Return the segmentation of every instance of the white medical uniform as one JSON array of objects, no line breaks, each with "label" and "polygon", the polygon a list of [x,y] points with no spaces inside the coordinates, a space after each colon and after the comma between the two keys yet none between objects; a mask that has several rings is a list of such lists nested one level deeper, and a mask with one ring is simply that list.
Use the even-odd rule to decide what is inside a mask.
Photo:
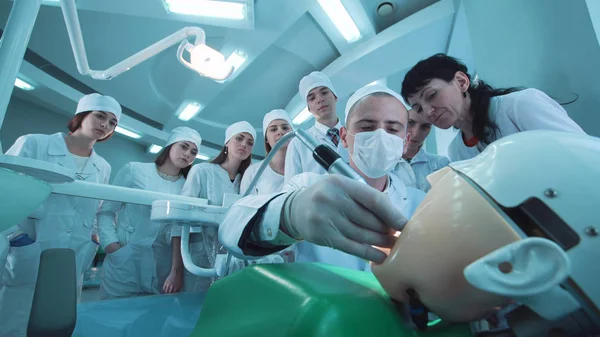
[{"label": "white medical uniform", "polygon": [[[158,294],[162,292],[162,287],[171,270],[172,258],[172,251],[170,243],[169,226],[162,225],[151,221],[151,207],[143,205],[125,204],[118,202],[104,202],[98,214],[98,226],[100,242],[104,250],[111,243],[119,242],[122,248],[106,256],[102,269],[101,289],[104,297],[111,298],[148,294]],[[159,176],[155,163],[145,163],[133,162],[126,165],[119,171],[114,180],[113,185],[156,192],[179,195],[185,183],[185,179],[182,175],[178,181],[169,181]]]},{"label": "white medical uniform", "polygon": [[[266,248],[263,252],[246,250],[245,232],[248,225],[258,226],[258,231],[261,241],[271,241],[276,237],[279,230],[281,211],[288,194],[295,190],[316,184],[326,178],[326,176],[313,173],[305,173],[295,177],[286,185],[281,193],[255,196],[249,196],[238,201],[231,207],[219,228],[219,241],[235,256],[241,258],[255,258],[273,253],[277,250]],[[358,270],[363,270],[367,269],[368,264],[365,260],[331,248],[317,245],[304,241],[295,244],[297,249],[296,262],[321,262]],[[410,217],[424,198],[425,193],[419,190],[405,186],[402,181],[390,177],[388,188],[383,192],[387,193],[393,205],[402,211],[405,216]]]},{"label": "white medical uniform", "polygon": [[431,186],[427,180],[427,176],[450,164],[448,157],[429,153],[422,147],[412,159],[410,163],[403,159],[398,164],[390,174],[399,178],[404,181],[407,186],[414,187],[427,193],[431,187]]},{"label": "white medical uniform", "polygon": [[[263,172],[253,190],[250,194],[254,195],[278,192],[282,190],[284,183],[284,176],[276,172],[268,165]],[[246,170],[241,181],[240,190],[240,194],[244,194],[255,177],[260,166],[264,161],[264,160],[253,164]]]},{"label": "white medical uniform", "polygon": [[[314,159],[312,153],[305,145],[301,143],[299,139],[293,138],[288,145],[285,161],[285,175],[284,177],[285,183],[289,182],[292,177],[304,172],[311,172],[319,174],[325,174],[326,172],[324,168]],[[305,131],[314,138],[319,144],[326,144],[339,154],[347,164],[349,161],[348,149],[344,148],[340,139],[337,148],[327,135],[327,132],[330,128],[318,122],[315,122],[314,126]],[[339,130],[342,124],[339,121],[334,127]]]},{"label": "white medical uniform", "polygon": [[[530,88],[505,95],[492,97],[489,108],[490,118],[497,126],[496,135],[497,139],[519,132],[533,130],[553,130],[585,134],[581,127],[569,118],[566,111],[555,101],[540,90]],[[475,157],[489,145],[480,140],[476,146],[470,147],[466,146],[462,138],[462,132],[458,132],[448,147],[448,154],[451,161],[465,160]]]},{"label": "white medical uniform", "polygon": [[[3,336],[25,336],[36,280],[41,251],[51,248],[72,248],[76,253],[76,272],[79,292],[83,281],[83,274],[90,266],[98,248],[91,238],[96,213],[101,202],[99,200],[51,194],[47,199],[30,217],[35,219],[23,222],[20,226],[36,243],[21,247],[10,247],[5,270],[0,289],[0,325]],[[33,134],[20,137],[5,154],[31,158],[57,164],[75,171],[78,179],[94,183],[108,183],[111,170],[110,165],[94,151],[81,169],[78,168],[75,158],[69,152],[65,142],[65,134],[57,133],[52,135]]]},{"label": "white medical uniform", "polygon": [[[230,180],[228,172],[218,164],[210,163],[202,163],[192,166],[180,195],[207,199],[209,204],[222,206],[225,193],[232,194],[239,194],[241,175],[237,175],[233,182]],[[207,242],[211,245],[215,244],[217,239],[217,234],[215,228],[203,227],[203,232],[200,234],[194,234],[190,236],[190,248],[193,262],[197,265],[204,268],[212,268],[215,262],[210,260],[213,254],[220,251],[212,251],[212,247],[205,246],[203,242]],[[186,270],[184,276],[184,291],[207,290],[213,280],[196,276],[190,273]]]}]

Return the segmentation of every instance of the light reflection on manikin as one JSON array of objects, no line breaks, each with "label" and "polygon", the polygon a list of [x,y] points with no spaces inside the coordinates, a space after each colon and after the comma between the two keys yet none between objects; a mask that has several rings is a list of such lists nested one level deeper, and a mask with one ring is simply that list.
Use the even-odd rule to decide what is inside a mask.
[{"label": "light reflection on manikin", "polygon": [[382,265],[372,265],[373,272],[387,293],[395,300],[408,303],[407,289],[414,289],[422,303],[432,312],[447,321],[467,322],[480,319],[492,313],[499,307],[509,304],[509,299],[477,289],[467,282],[462,271],[471,263],[497,249],[519,240],[518,235],[488,201],[481,196],[469,183],[451,168],[445,168],[427,177],[433,187],[402,232],[388,257]]}]

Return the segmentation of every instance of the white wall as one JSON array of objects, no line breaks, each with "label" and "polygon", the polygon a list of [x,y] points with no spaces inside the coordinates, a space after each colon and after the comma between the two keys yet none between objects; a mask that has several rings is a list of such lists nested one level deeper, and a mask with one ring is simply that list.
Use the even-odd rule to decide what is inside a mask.
[{"label": "white wall", "polygon": [[[0,131],[0,140],[4,151],[8,150],[19,136],[32,133],[52,134],[58,132],[68,132],[67,125],[69,119],[67,116],[47,110],[39,106],[19,98],[13,95],[11,99],[3,125]],[[106,160],[112,167],[111,181],[120,168],[121,168],[127,163],[133,161],[149,162],[154,160],[155,155],[147,154],[143,146],[128,140],[123,136],[116,134],[108,140],[97,144],[94,148],[96,152]]]},{"label": "white wall", "polygon": [[588,133],[596,136],[600,135],[600,120],[595,112],[600,104],[600,85],[596,80],[600,75],[600,49],[585,1],[545,0],[464,0],[476,68],[480,77],[496,87],[515,86],[523,86],[539,88],[560,101],[567,101],[573,98],[572,92],[581,95],[578,101],[565,107],[570,116]]}]

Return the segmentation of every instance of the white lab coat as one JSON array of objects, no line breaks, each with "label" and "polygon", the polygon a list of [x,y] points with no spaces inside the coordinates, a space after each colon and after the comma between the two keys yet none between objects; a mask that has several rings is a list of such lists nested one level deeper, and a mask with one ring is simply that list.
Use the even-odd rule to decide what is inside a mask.
[{"label": "white lab coat", "polygon": [[[123,247],[107,256],[102,267],[101,290],[105,298],[125,297],[143,294],[158,294],[162,292],[163,285],[170,272],[172,263],[172,252],[169,231],[171,227],[163,225],[151,221],[151,206],[128,204],[117,202],[104,202],[98,214],[98,226],[100,241],[103,248],[112,243],[119,242]],[[130,188],[179,195],[185,182],[183,177],[176,181],[169,181],[159,177],[155,163],[145,163],[133,162],[124,166],[118,173],[113,181],[114,185]]]},{"label": "white lab coat", "polygon": [[[227,171],[218,164],[208,163],[201,163],[193,166],[188,174],[186,181],[180,195],[207,199],[210,205],[223,205],[224,194],[239,194],[241,175],[237,175],[233,182],[230,179]],[[204,268],[210,268],[214,267],[215,262],[212,258],[218,253],[225,253],[219,246],[217,239],[217,234],[215,228],[203,227],[203,232],[199,234],[190,235],[190,248],[193,262],[197,265]],[[190,273],[186,270],[184,276],[184,291],[201,291],[206,290],[215,279],[201,278]]]},{"label": "white lab coat", "polygon": [[407,186],[414,187],[427,193],[431,187],[431,186],[427,180],[427,176],[450,164],[450,162],[447,157],[429,153],[423,148],[421,148],[408,164],[407,160],[402,159],[390,174],[399,178],[404,181]]},{"label": "white lab coat", "polygon": [[[495,123],[499,130],[496,130],[497,139],[519,132],[533,130],[553,130],[585,134],[581,127],[569,118],[566,111],[555,101],[540,90],[531,88],[505,95],[492,97],[489,110],[491,120]],[[448,147],[448,154],[451,161],[465,160],[475,157],[489,145],[480,141],[476,146],[467,147],[462,138],[462,132],[458,132]]]},{"label": "white lab coat", "polygon": [[[76,273],[80,292],[83,280],[83,273],[90,267],[98,247],[91,239],[96,213],[101,202],[99,200],[51,194],[46,200],[29,218],[36,218],[19,224],[36,242],[25,247],[10,247],[5,273],[0,288],[0,323],[3,335],[18,336],[25,334],[34,290],[41,251],[51,248],[72,248],[76,253]],[[62,132],[51,135],[33,134],[20,137],[5,154],[32,158],[63,166],[77,172],[78,179],[96,183],[108,183],[111,169],[109,164],[92,150],[92,154],[82,170],[78,172],[76,164],[68,150]]]},{"label": "white lab coat", "polygon": [[[311,172],[319,174],[325,174],[326,172],[324,168],[313,158],[312,153],[299,139],[294,138],[289,143],[286,154],[284,179],[285,183],[289,182],[292,177],[304,172]],[[349,155],[347,149],[342,146],[341,138],[337,147],[333,144],[331,140],[326,134],[329,129],[330,128],[318,122],[315,122],[314,126],[305,131],[314,138],[319,144],[325,144],[329,146],[340,155],[343,160],[347,163],[349,162]],[[339,130],[341,126],[339,121],[334,128]]]},{"label": "white lab coat", "polygon": [[[235,257],[251,259],[258,257],[249,255],[239,246],[243,237],[245,228],[261,213],[257,225],[260,239],[264,241],[270,241],[276,236],[279,230],[281,211],[285,200],[291,191],[314,185],[326,178],[326,176],[313,173],[304,173],[293,178],[290,183],[285,185],[282,192],[267,195],[249,196],[240,200],[231,207],[219,228],[219,240]],[[368,268],[367,261],[362,259],[328,247],[320,246],[307,242],[295,243],[297,252],[296,262],[321,262],[358,270],[364,270]],[[393,205],[402,211],[405,216],[410,217],[424,198],[425,193],[419,190],[405,186],[402,181],[390,176],[390,183],[386,191]]]},{"label": "white lab coat", "polygon": [[[276,172],[268,165],[263,172],[253,190],[250,194],[254,195],[278,192],[282,190],[284,183],[284,176]],[[255,177],[260,166],[264,161],[264,160],[253,164],[246,170],[241,181],[240,190],[240,194],[244,194]]]}]

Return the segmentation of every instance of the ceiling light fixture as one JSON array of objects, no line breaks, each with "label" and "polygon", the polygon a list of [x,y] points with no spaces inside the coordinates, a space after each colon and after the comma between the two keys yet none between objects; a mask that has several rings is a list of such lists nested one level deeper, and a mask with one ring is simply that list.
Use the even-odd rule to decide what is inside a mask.
[{"label": "ceiling light fixture", "polygon": [[200,103],[196,102],[190,102],[188,103],[184,103],[183,107],[180,111],[178,115],[178,118],[183,121],[188,121],[197,115],[201,108],[201,107]]},{"label": "ceiling light fixture", "polygon": [[115,132],[119,133],[128,137],[136,139],[140,139],[141,137],[142,136],[132,131],[127,129],[120,126],[118,126],[115,128]]},{"label": "ceiling light fixture", "polygon": [[305,107],[300,113],[293,118],[292,123],[295,125],[300,125],[302,124],[312,117],[314,116],[309,112],[308,107]]},{"label": "ceiling light fixture", "polygon": [[350,43],[360,40],[362,36],[357,26],[341,2],[341,0],[318,0],[318,2],[328,16],[347,42]]},{"label": "ceiling light fixture", "polygon": [[165,0],[165,5],[168,11],[174,13],[187,15],[211,17],[234,20],[244,20],[246,17],[246,4],[235,2],[229,2],[213,0],[208,1],[206,0],[197,0],[193,1],[189,0]]}]

